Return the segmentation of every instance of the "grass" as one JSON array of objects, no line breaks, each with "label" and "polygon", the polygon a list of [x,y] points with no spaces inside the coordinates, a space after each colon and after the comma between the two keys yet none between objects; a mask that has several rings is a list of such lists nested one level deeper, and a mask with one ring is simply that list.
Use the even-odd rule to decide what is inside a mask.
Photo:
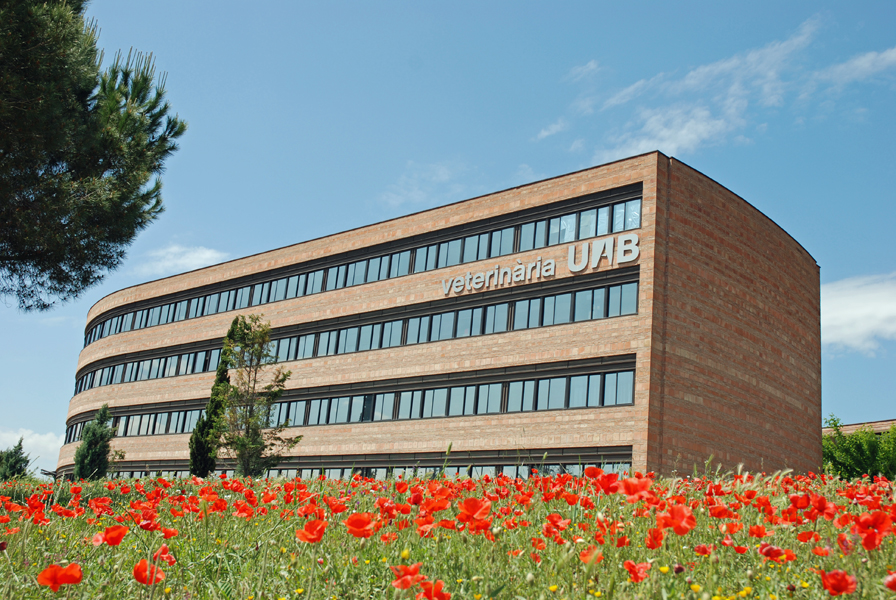
[{"label": "grass", "polygon": [[[546,477],[376,481],[357,477],[353,480],[124,480],[72,483],[5,482],[0,491],[0,598],[290,599],[357,598],[581,598],[824,598],[837,592],[860,598],[896,598],[896,544],[891,525],[896,516],[892,486],[885,480],[862,479],[850,482],[823,476],[714,475],[695,479],[668,479],[637,476],[623,480],[589,469],[585,477],[562,476]],[[58,593],[38,582],[54,582],[50,565],[82,571],[79,583],[58,583]],[[154,564],[165,576],[155,585],[143,584]],[[114,527],[128,528],[117,546]],[[134,573],[143,559],[150,570]],[[169,555],[156,554],[165,543]]]}]

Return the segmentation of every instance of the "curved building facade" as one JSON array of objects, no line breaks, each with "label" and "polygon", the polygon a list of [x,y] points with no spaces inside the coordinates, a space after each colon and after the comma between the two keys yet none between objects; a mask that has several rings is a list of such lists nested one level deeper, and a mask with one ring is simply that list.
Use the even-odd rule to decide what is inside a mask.
[{"label": "curved building facade", "polygon": [[782,229],[738,196],[677,160],[655,152],[120,290],[102,299],[90,309],[57,469],[70,474],[82,427],[104,403],[110,405],[118,435],[112,444],[126,454],[117,467],[124,475],[188,472],[188,436],[208,398],[225,331],[236,314],[260,314],[271,323],[275,355],[293,373],[272,418],[303,438],[272,476],[346,476],[354,470],[381,477],[411,469],[434,470],[447,462],[450,472],[527,474],[529,468],[575,471],[592,464],[620,470],[687,471],[711,457],[728,468],[818,470],[821,460],[819,269],[812,257]]}]

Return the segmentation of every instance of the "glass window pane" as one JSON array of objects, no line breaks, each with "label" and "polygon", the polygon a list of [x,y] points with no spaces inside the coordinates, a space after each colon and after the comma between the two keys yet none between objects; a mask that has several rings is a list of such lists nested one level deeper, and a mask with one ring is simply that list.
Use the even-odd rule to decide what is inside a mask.
[{"label": "glass window pane", "polygon": [[548,406],[550,380],[539,380],[538,382],[537,395],[537,410],[546,410]]},{"label": "glass window pane", "polygon": [[379,280],[380,271],[380,267],[381,257],[371,258],[368,262],[366,282],[374,282]]},{"label": "glass window pane", "polygon": [[442,340],[452,339],[454,330],[454,322],[455,312],[450,312],[441,314],[441,320],[439,332],[439,339]]},{"label": "glass window pane", "polygon": [[412,392],[403,392],[400,394],[399,405],[399,410],[398,419],[409,419],[411,412],[412,396]]},{"label": "glass window pane", "polygon": [[613,233],[619,232],[624,230],[625,220],[625,203],[621,203],[613,206]]},{"label": "glass window pane", "polygon": [[621,288],[620,314],[624,315],[635,314],[637,313],[637,282],[622,284]]},{"label": "glass window pane", "polygon": [[501,231],[501,246],[500,255],[503,256],[513,253],[514,247],[514,239],[515,227],[509,227]]},{"label": "glass window pane", "polygon": [[569,408],[583,407],[587,405],[588,395],[588,376],[575,376],[570,378]]},{"label": "glass window pane", "polygon": [[467,337],[471,335],[472,313],[472,309],[458,311],[457,316],[457,326],[456,337],[460,338],[463,337]]},{"label": "glass window pane", "polygon": [[568,215],[560,216],[560,236],[559,243],[565,243],[574,242],[576,239],[576,220],[577,214],[575,213]]},{"label": "glass window pane", "polygon": [[[285,287],[285,297],[290,299],[296,297],[298,293],[298,286],[299,276],[292,276],[287,279],[287,284]],[[304,281],[304,273],[302,277]]]},{"label": "glass window pane", "polygon": [[625,371],[617,374],[616,404],[633,404],[634,382],[634,371]]},{"label": "glass window pane", "polygon": [[580,213],[579,220],[579,228],[578,239],[582,240],[594,237],[596,232],[597,213],[596,209],[591,209]]},{"label": "glass window pane", "polygon": [[625,205],[625,229],[628,230],[635,229],[640,227],[641,199],[636,199],[627,202]]},{"label": "glass window pane", "polygon": [[449,241],[447,247],[447,257],[446,262],[447,266],[453,266],[461,263],[461,254],[462,240],[460,239]]},{"label": "glass window pane", "polygon": [[433,400],[433,390],[426,390],[423,394],[423,401],[422,418],[429,418],[432,416]]},{"label": "glass window pane", "polygon": [[608,311],[607,316],[610,317],[619,316],[621,309],[621,286],[613,286],[609,288],[609,294]]},{"label": "glass window pane", "polygon": [[401,341],[403,322],[402,320],[385,323],[383,327],[383,338],[382,347],[384,348],[397,346],[401,345]]},{"label": "glass window pane", "polygon": [[474,262],[478,260],[478,244],[479,236],[471,236],[464,239],[463,260],[464,263]]},{"label": "glass window pane", "polygon": [[547,232],[547,221],[543,220],[536,223],[535,231],[534,248],[541,248],[546,246]]},{"label": "glass window pane", "polygon": [[249,300],[251,289],[251,287],[247,286],[246,287],[239,289],[237,293],[236,305],[235,308],[238,309],[246,308],[249,304]]},{"label": "glass window pane", "polygon": [[[543,299],[544,308],[542,320],[541,324],[544,326],[548,326],[554,324],[554,311],[555,297],[550,296]],[[536,320],[534,323],[536,327],[538,325],[537,314],[532,315]]]},{"label": "glass window pane", "polygon": [[518,381],[509,383],[508,403],[507,412],[518,412],[522,410],[523,390],[523,381]]},{"label": "glass window pane", "polygon": [[286,296],[288,284],[288,278],[283,278],[276,281],[272,284],[272,288],[270,296],[270,301],[277,301],[284,300]]},{"label": "glass window pane", "polygon": [[433,396],[432,417],[438,417],[445,416],[446,412],[448,395],[448,388],[440,388],[433,391]]},{"label": "glass window pane", "polygon": [[492,232],[491,236],[490,251],[490,257],[495,257],[500,256],[501,234],[501,230]]},{"label": "glass window pane", "polygon": [[277,357],[277,362],[285,362],[289,360],[290,338],[285,338],[278,341]]},{"label": "glass window pane", "polygon": [[450,389],[450,398],[448,414],[450,416],[457,416],[463,414],[465,390],[463,387],[455,387]]},{"label": "glass window pane", "polygon": [[494,306],[494,332],[497,333],[507,331],[508,319],[508,315],[509,303],[504,303]]},{"label": "glass window pane", "polygon": [[606,288],[601,288],[594,290],[594,296],[592,308],[592,318],[595,319],[606,318]]},{"label": "glass window pane", "polygon": [[410,250],[391,255],[390,277],[396,277],[406,275],[409,273],[411,251]]},{"label": "glass window pane", "polygon": [[476,402],[476,396],[477,386],[473,385],[474,386],[467,386],[465,390],[464,415],[471,415],[475,414]]},{"label": "glass window pane", "polygon": [[534,249],[535,223],[528,223],[521,226],[520,248],[520,252],[522,252]]},{"label": "glass window pane", "polygon": [[381,257],[378,280],[384,280],[389,278],[390,272],[390,256]]},{"label": "glass window pane", "polygon": [[[365,396],[354,396],[351,400],[351,407],[348,419],[348,422],[356,423],[361,421],[362,411],[365,406]],[[372,395],[370,398],[370,408],[372,411]]]},{"label": "glass window pane", "polygon": [[417,249],[415,253],[414,264],[414,273],[424,272],[426,269],[427,247],[423,247]]},{"label": "glass window pane", "polygon": [[480,335],[482,327],[483,307],[472,309],[472,315],[470,331],[472,336]]},{"label": "glass window pane", "polygon": [[554,297],[555,301],[554,306],[554,324],[570,323],[571,303],[572,294],[566,293]]},{"label": "glass window pane", "polygon": [[596,407],[600,406],[601,376],[598,374],[589,376],[588,397],[587,405],[590,407]]},{"label": "glass window pane", "polygon": [[371,340],[373,325],[366,325],[360,327],[358,339],[358,351],[365,351],[371,349]]},{"label": "glass window pane", "polygon": [[437,256],[438,245],[430,245],[427,249],[425,268],[426,271],[432,270],[436,268],[436,264]]},{"label": "glass window pane", "polygon": [[420,418],[421,412],[421,407],[423,395],[423,391],[416,391],[412,392],[411,415],[411,419],[416,419]]},{"label": "glass window pane", "polygon": [[358,285],[366,283],[367,264],[366,260],[354,263],[354,276],[351,285]]},{"label": "glass window pane", "polygon": [[603,376],[603,406],[616,405],[617,387],[617,373],[608,373]]},{"label": "glass window pane", "polygon": [[317,425],[319,421],[320,404],[320,400],[312,400],[310,403],[310,410],[308,420],[308,425]]},{"label": "glass window pane", "polygon": [[592,290],[586,290],[575,293],[575,308],[574,321],[577,322],[589,320],[591,319],[592,302],[593,294]]},{"label": "glass window pane", "polygon": [[407,344],[414,344],[418,343],[419,334],[420,326],[420,317],[415,317],[408,320]]},{"label": "glass window pane", "polygon": [[308,281],[305,294],[309,294],[318,293],[322,291],[324,276],[324,270],[322,269],[308,274]]},{"label": "glass window pane", "polygon": [[560,218],[556,217],[549,220],[548,233],[548,244],[549,246],[558,244],[560,239]]},{"label": "glass window pane", "polygon": [[530,411],[534,410],[535,401],[536,381],[530,381],[524,381],[523,396],[523,404],[522,411]]},{"label": "glass window pane", "polygon": [[550,380],[550,386],[549,409],[556,409],[565,408],[566,394],[566,387],[567,381],[565,377],[560,378],[554,378]]},{"label": "glass window pane", "polygon": [[609,231],[610,209],[609,205],[598,209],[597,230],[597,236],[607,235]]},{"label": "glass window pane", "polygon": [[[516,302],[515,301],[513,330],[519,330],[528,328],[529,308],[529,300],[521,300]],[[489,307],[490,310],[495,307]]]},{"label": "glass window pane", "polygon": [[490,235],[488,233],[484,233],[479,235],[478,248],[478,260],[483,260],[488,258],[488,253],[489,239]]},{"label": "glass window pane", "polygon": [[529,327],[538,327],[540,322],[540,318],[542,299],[538,298],[530,299],[529,306],[529,320],[528,318]]}]

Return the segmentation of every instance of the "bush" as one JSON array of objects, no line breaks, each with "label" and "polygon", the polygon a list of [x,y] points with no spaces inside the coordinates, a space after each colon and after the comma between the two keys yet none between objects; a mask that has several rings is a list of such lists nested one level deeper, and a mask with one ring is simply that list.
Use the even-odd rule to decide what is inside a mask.
[{"label": "bush", "polygon": [[896,477],[896,424],[890,430],[880,435],[875,434],[870,428],[864,427],[846,436],[842,431],[842,422],[832,414],[825,421],[825,426],[834,429],[832,433],[823,437],[823,462],[826,470],[848,479],[859,477],[863,475],[882,475],[891,481]]}]

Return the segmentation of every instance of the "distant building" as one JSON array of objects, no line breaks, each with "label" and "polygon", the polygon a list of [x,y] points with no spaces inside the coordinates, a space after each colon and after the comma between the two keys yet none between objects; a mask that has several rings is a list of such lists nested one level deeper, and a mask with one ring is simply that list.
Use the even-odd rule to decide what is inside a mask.
[{"label": "distant building", "polygon": [[[845,435],[853,433],[864,428],[869,429],[877,435],[881,435],[890,430],[891,427],[896,426],[896,419],[884,420],[851,424],[841,426],[841,432]],[[827,435],[833,433],[833,428],[826,427],[822,429],[822,435]]]},{"label": "distant building", "polygon": [[272,476],[348,475],[354,469],[379,477],[413,468],[434,470],[447,460],[451,472],[528,474],[528,468],[576,471],[589,464],[620,470],[689,471],[709,457],[729,468],[819,470],[821,460],[819,273],[815,260],[781,228],[741,198],[685,164],[654,152],[128,288],[105,297],[90,309],[58,470],[70,474],[82,427],[103,403],[109,403],[118,433],[113,445],[126,452],[122,473],[187,472],[189,434],[208,398],[224,334],[235,314],[262,313],[272,324],[276,355],[293,373],[275,418],[305,437]]}]

